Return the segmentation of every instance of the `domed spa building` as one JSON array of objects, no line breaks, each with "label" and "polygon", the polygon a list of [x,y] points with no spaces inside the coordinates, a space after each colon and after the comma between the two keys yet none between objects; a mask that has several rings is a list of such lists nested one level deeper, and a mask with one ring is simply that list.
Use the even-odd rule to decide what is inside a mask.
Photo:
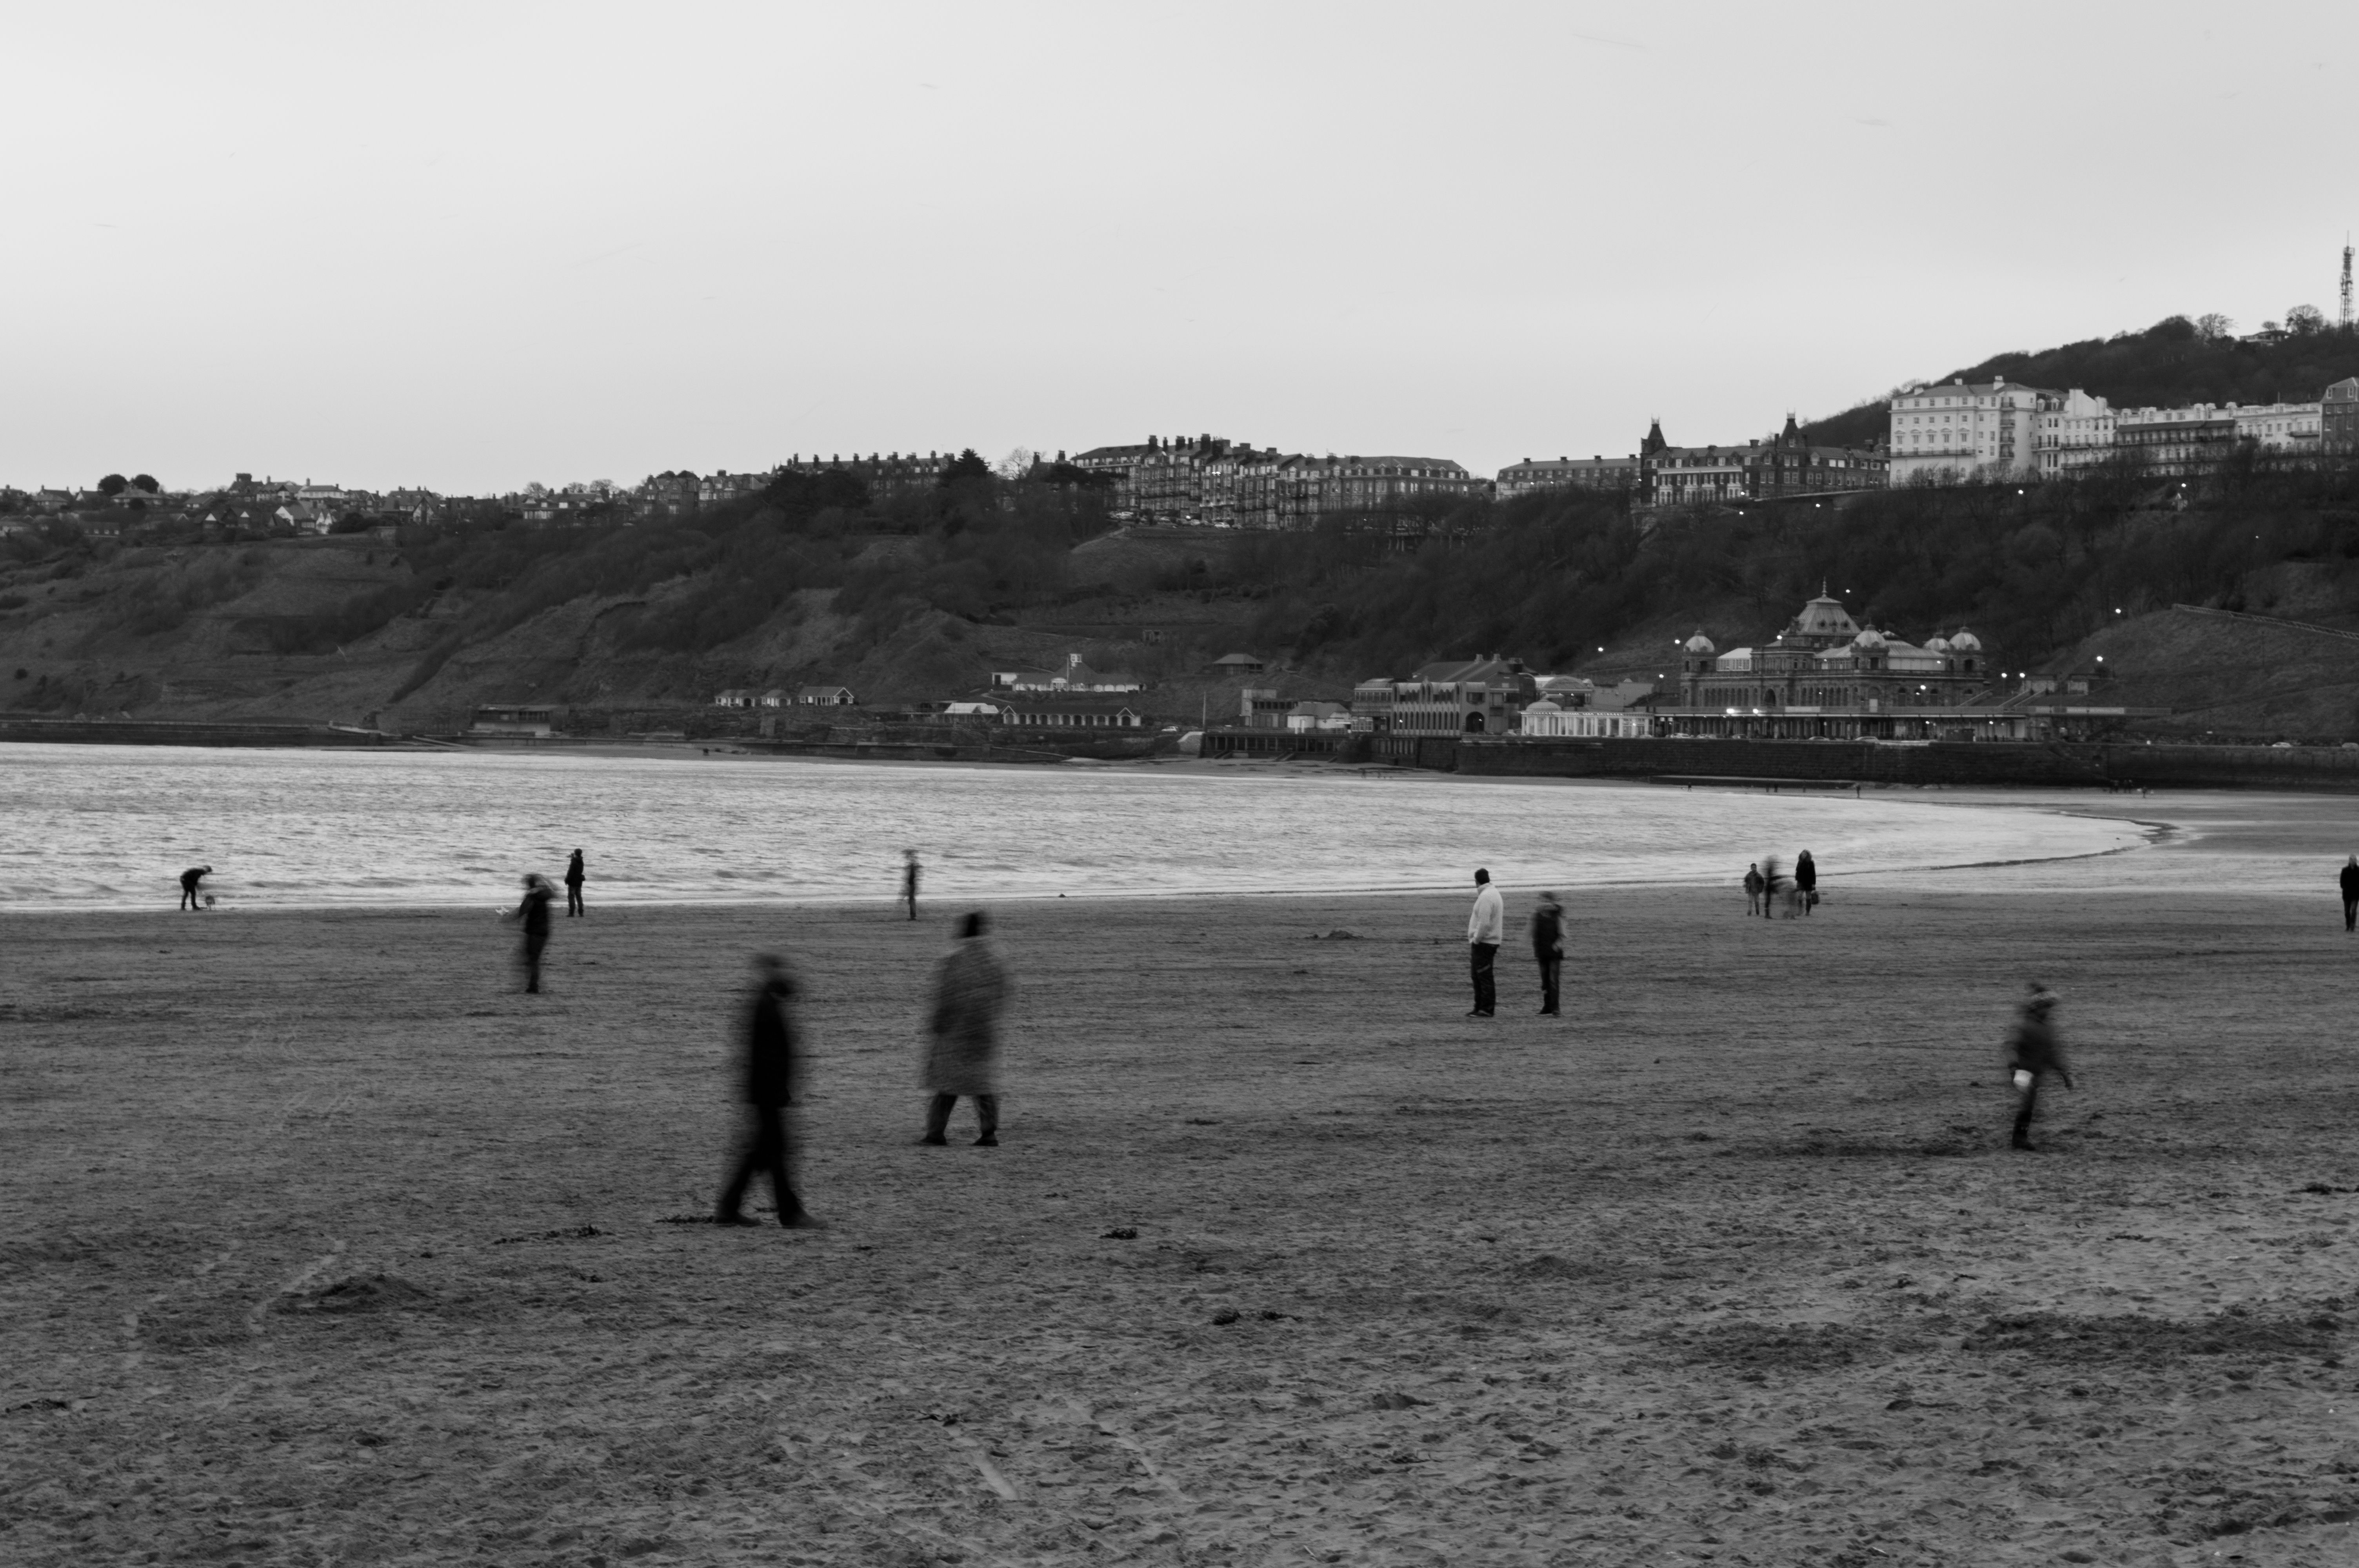
[{"label": "domed spa building", "polygon": [[1701,631],[1682,643],[1680,708],[1658,710],[1658,733],[1764,739],[1831,739],[1951,740],[2015,738],[2023,732],[2017,714],[1998,705],[1996,682],[1979,637],[1963,628],[1914,645],[1890,632],[1858,625],[1840,602],[1824,593],[1807,603],[1775,640],[1764,646],[1721,650]]}]

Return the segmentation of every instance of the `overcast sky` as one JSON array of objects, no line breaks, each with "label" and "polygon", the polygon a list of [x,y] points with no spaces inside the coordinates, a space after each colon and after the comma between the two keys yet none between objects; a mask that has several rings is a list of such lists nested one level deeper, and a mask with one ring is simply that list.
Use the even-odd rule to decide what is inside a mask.
[{"label": "overcast sky", "polygon": [[2218,309],[2249,330],[2302,302],[2333,314],[2340,247],[2359,216],[2351,122],[2359,6],[2322,5],[1109,4],[146,5],[5,2],[0,118],[0,483],[86,485],[111,470],[209,486],[236,471],[473,492],[665,470],[756,469],[810,451],[1067,449],[1204,431],[1296,451],[1447,456],[1485,473],[1522,457],[1629,452],[1654,415],[1677,442],[1735,441],[1986,357]]}]

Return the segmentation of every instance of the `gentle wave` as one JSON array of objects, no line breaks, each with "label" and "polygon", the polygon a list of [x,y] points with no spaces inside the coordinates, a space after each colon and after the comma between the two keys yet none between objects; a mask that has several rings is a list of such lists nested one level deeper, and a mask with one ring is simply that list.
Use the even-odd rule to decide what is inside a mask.
[{"label": "gentle wave", "polygon": [[472,904],[510,897],[525,871],[558,877],[571,848],[588,852],[590,901],[625,903],[827,903],[895,895],[905,847],[922,855],[925,896],[961,899],[1158,894],[1409,892],[1462,888],[1480,864],[1507,887],[1734,883],[1750,861],[1810,848],[1826,877],[2103,854],[2143,842],[2135,825],[2002,806],[1929,806],[1909,799],[1669,790],[1659,786],[1252,773],[820,764],[772,760],[288,752],[0,745],[0,801],[15,841],[0,859],[0,908],[116,908],[174,902],[182,867],[213,865],[207,887],[231,907]]}]

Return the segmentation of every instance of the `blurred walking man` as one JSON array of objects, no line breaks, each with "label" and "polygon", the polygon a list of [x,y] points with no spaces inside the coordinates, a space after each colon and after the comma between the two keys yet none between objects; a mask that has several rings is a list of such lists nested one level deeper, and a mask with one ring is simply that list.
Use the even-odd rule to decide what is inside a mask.
[{"label": "blurred walking man", "polygon": [[917,903],[921,871],[920,863],[914,849],[905,849],[905,865],[902,881],[902,895],[907,904],[908,920],[914,922],[917,918]]},{"label": "blurred walking man", "polygon": [[1008,979],[984,935],[988,922],[981,911],[963,917],[957,940],[937,968],[923,1071],[924,1086],[930,1093],[922,1144],[944,1146],[949,1120],[960,1095],[973,1099],[978,1119],[977,1147],[995,1147],[999,1111],[996,1073],[1000,1017],[1009,992]]},{"label": "blurred walking man", "polygon": [[2038,983],[2032,982],[2007,1036],[2008,1065],[2018,1105],[2012,1130],[2012,1148],[2030,1152],[2034,1150],[2028,1135],[2036,1112],[2039,1089],[2045,1077],[2053,1073],[2069,1090],[2074,1087],[2065,1064],[2051,1016],[2058,999]]},{"label": "blurred walking man", "polygon": [[2359,930],[2359,855],[2354,855],[2348,860],[2339,877],[2346,932]]},{"label": "blurred walking man", "polygon": [[201,884],[203,878],[212,873],[212,867],[203,866],[187,869],[179,875],[180,899],[175,910],[202,911],[203,904],[201,893]]},{"label": "blurred walking man", "polygon": [[1486,869],[1478,869],[1473,876],[1478,891],[1470,916],[1467,930],[1474,1004],[1466,1016],[1489,1018],[1495,1014],[1495,961],[1504,937],[1504,903]]},{"label": "blurred walking man", "polygon": [[1535,958],[1540,973],[1543,1000],[1539,1013],[1545,1016],[1560,1015],[1560,984],[1563,948],[1563,909],[1552,892],[1544,892],[1531,919],[1531,932]]},{"label": "blurred walking man", "polygon": [[791,1183],[791,1154],[785,1112],[793,1103],[800,1070],[796,1038],[785,1006],[796,989],[780,957],[766,954],[756,957],[757,982],[747,1017],[743,1064],[743,1093],[752,1113],[746,1142],[718,1203],[714,1222],[729,1227],[756,1224],[740,1208],[746,1190],[758,1172],[768,1173],[780,1226],[788,1228],[817,1228],[820,1223],[806,1213]]},{"label": "blurred walking man", "polygon": [[554,898],[554,890],[543,875],[533,871],[523,878],[524,897],[507,917],[521,922],[523,938],[517,959],[526,975],[526,992],[538,993],[542,957],[549,935],[549,907]]},{"label": "blurred walking man", "polygon": [[585,912],[581,890],[586,879],[583,851],[577,847],[571,853],[563,879],[567,892],[569,917],[581,915]]}]

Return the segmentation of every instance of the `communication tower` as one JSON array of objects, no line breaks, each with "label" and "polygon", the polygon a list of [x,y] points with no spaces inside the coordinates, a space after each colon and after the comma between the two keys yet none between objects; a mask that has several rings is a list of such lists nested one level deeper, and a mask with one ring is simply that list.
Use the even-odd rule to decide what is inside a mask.
[{"label": "communication tower", "polygon": [[2339,326],[2347,333],[2354,326],[2354,296],[2353,276],[2354,248],[2346,232],[2346,243],[2343,253],[2340,286],[2340,307]]}]

